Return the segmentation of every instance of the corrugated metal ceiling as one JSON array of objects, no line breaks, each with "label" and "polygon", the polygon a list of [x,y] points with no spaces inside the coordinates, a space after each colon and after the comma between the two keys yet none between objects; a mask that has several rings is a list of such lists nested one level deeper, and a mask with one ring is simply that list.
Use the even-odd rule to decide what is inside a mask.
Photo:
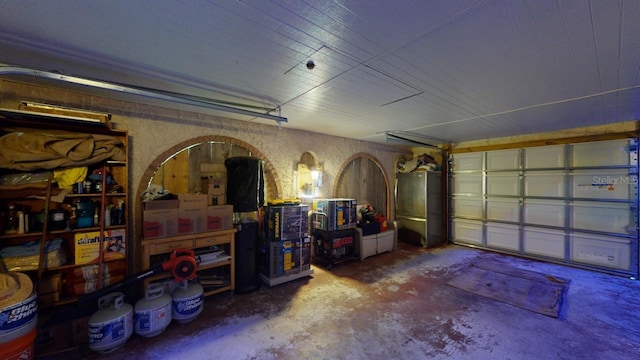
[{"label": "corrugated metal ceiling", "polygon": [[[467,141],[639,119],[640,101],[640,1],[624,0],[372,1],[287,1],[283,0],[197,1],[41,1],[4,1],[0,6],[0,63],[210,98],[279,108],[288,121],[282,126],[384,143],[387,130],[435,143]],[[268,120],[230,114],[231,118],[274,124]],[[316,63],[314,70],[306,69],[308,59]]]}]

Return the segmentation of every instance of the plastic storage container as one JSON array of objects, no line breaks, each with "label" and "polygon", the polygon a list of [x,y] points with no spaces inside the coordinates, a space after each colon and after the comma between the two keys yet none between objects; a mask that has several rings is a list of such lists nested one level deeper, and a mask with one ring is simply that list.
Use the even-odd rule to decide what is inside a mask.
[{"label": "plastic storage container", "polygon": [[0,359],[13,360],[29,360],[34,358],[35,352],[35,345],[37,318],[37,303],[38,299],[35,291],[29,292],[28,287],[33,287],[28,277],[21,273],[16,273],[19,278],[21,288],[27,292],[23,296],[20,291],[16,292],[9,296],[2,299],[6,305],[0,309]]}]

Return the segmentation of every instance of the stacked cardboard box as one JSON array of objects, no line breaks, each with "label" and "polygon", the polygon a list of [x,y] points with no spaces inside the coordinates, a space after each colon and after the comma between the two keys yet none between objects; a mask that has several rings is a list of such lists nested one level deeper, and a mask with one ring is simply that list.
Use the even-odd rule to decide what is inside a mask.
[{"label": "stacked cardboard box", "polygon": [[202,191],[208,195],[208,199],[207,201],[208,205],[226,205],[226,178],[212,177],[202,178]]},{"label": "stacked cardboard box", "polygon": [[262,254],[260,270],[263,274],[269,278],[275,278],[299,273],[310,269],[311,251],[311,237],[306,237],[301,239],[272,242],[266,241],[262,243],[261,256]]},{"label": "stacked cardboard box", "polygon": [[178,233],[178,218],[179,200],[156,200],[154,201],[149,201],[144,203],[143,218],[143,235],[145,239],[173,236]]},{"label": "stacked cardboard box", "polygon": [[143,231],[145,239],[173,236],[183,234],[196,233],[209,231],[233,229],[233,210],[232,205],[208,205],[209,194],[180,194],[177,200],[159,200],[146,202],[143,213]]},{"label": "stacked cardboard box", "polygon": [[271,205],[267,207],[267,220],[264,224],[267,226],[265,239],[269,241],[278,241],[300,239],[309,236],[308,221],[308,205],[284,205],[273,206]]},{"label": "stacked cardboard box", "polygon": [[211,205],[207,207],[207,230],[211,231],[214,230],[224,230],[233,228],[233,205]]},{"label": "stacked cardboard box", "polygon": [[263,226],[261,234],[261,242],[259,264],[261,274],[268,279],[296,279],[295,274],[304,274],[310,270],[311,252],[311,239],[309,235],[309,206],[296,204],[282,205],[270,205],[264,211]]},{"label": "stacked cardboard box", "polygon": [[344,229],[355,228],[357,223],[357,203],[356,199],[337,198],[331,199],[317,199],[313,200],[313,205],[312,224],[314,229],[330,231],[340,230]]},{"label": "stacked cardboard box", "polygon": [[205,232],[207,229],[207,196],[202,194],[179,194],[178,225],[178,234],[184,234]]}]

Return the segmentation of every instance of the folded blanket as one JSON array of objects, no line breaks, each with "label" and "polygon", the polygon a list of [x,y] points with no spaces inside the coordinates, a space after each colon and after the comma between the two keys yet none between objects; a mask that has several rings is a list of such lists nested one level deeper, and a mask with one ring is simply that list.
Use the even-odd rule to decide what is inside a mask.
[{"label": "folded blanket", "polygon": [[[14,257],[27,256],[38,255],[40,250],[40,241],[33,241],[18,245],[6,247],[0,250],[0,257],[6,258],[7,257]],[[45,245],[45,252],[49,252],[61,249],[63,239],[59,238],[54,239],[46,242]]]},{"label": "folded blanket", "polygon": [[[37,270],[39,262],[39,254],[34,255],[24,256],[16,256],[2,257],[9,271],[19,272]],[[60,249],[45,253],[45,269],[61,266],[67,263],[67,258],[64,252]]]},{"label": "folded blanket", "polygon": [[[19,245],[6,247],[0,250],[0,256],[5,263],[9,271],[29,271],[38,269],[39,260],[40,242],[30,242]],[[63,239],[58,238],[45,242],[45,268],[57,267],[66,264],[67,258],[65,253],[62,248]]]}]

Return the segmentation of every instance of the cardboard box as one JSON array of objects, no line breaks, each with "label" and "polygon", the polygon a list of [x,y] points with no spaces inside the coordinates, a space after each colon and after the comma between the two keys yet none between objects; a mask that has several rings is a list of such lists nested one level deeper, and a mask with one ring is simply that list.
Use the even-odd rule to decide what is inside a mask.
[{"label": "cardboard box", "polygon": [[173,236],[178,233],[178,218],[179,200],[157,200],[144,203],[143,218],[143,235],[145,239]]},{"label": "cardboard box", "polygon": [[219,205],[215,206],[207,206],[207,230],[225,230],[233,228],[233,205]]},{"label": "cardboard box", "polygon": [[315,246],[315,255],[326,257],[328,259],[338,259],[347,257],[355,254],[355,229],[346,229],[342,230],[331,231],[319,230],[314,230]]},{"label": "cardboard box", "polygon": [[260,271],[266,276],[270,278],[275,278],[292,274],[298,273],[309,268],[311,260],[311,237],[300,238],[302,239],[291,240],[287,240],[279,242],[272,242],[264,241],[261,245]]},{"label": "cardboard box", "polygon": [[207,204],[211,206],[212,205],[225,205],[226,203],[226,195],[208,195],[208,200]]},{"label": "cardboard box", "polygon": [[313,206],[312,223],[314,229],[326,230],[331,231],[352,228],[356,228],[357,216],[357,203],[355,199],[349,199],[338,198],[334,199],[317,199],[313,200]]},{"label": "cardboard box", "polygon": [[197,233],[207,231],[207,194],[179,194],[178,223],[178,234]]},{"label": "cardboard box", "polygon": [[[75,258],[75,264],[85,264],[97,261],[100,253],[100,231],[93,232],[76,233],[74,250]],[[104,232],[102,244],[103,246],[103,260],[109,260],[125,258],[126,252],[126,237],[124,228],[117,230],[109,230]]]},{"label": "cardboard box", "polygon": [[215,195],[219,196],[222,195],[226,195],[226,178],[207,177],[202,179],[202,192],[206,192],[209,195]]},{"label": "cardboard box", "polygon": [[227,193],[227,179],[217,178],[209,178],[209,182],[207,188],[207,194],[212,195],[226,195]]},{"label": "cardboard box", "polygon": [[308,221],[308,205],[269,205],[267,209],[267,221],[265,222],[267,235],[263,237],[269,241],[278,241],[299,239],[309,236]]}]

